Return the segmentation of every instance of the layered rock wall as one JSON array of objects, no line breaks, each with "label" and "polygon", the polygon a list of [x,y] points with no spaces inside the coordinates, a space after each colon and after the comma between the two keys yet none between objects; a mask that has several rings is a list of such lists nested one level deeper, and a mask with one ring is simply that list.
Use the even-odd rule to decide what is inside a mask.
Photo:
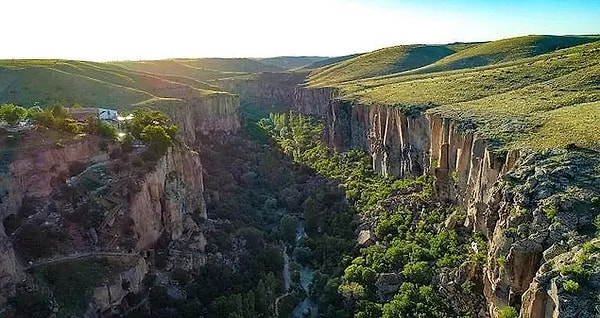
[{"label": "layered rock wall", "polygon": [[16,212],[21,205],[23,198],[30,198],[37,199],[46,197],[63,182],[69,170],[70,165],[77,162],[84,163],[97,158],[97,160],[107,159],[107,153],[99,150],[99,140],[93,136],[87,136],[78,140],[60,145],[38,148],[33,151],[17,151],[15,157],[8,166],[8,174],[0,178],[0,218]]},{"label": "layered rock wall", "polygon": [[[545,248],[539,241],[531,240],[516,241],[505,233],[507,224],[505,220],[514,208],[515,201],[502,182],[503,176],[517,166],[524,155],[518,151],[511,151],[499,154],[491,150],[487,141],[474,130],[461,129],[458,123],[435,114],[408,116],[396,108],[384,105],[362,105],[358,102],[335,99],[335,91],[325,88],[313,89],[302,87],[296,91],[294,109],[302,113],[319,116],[325,120],[324,140],[336,150],[362,149],[371,156],[373,169],[387,175],[402,177],[416,176],[431,171],[435,177],[434,190],[437,199],[462,206],[467,212],[466,227],[486,235],[489,243],[489,258],[483,274],[483,282],[490,315],[495,316],[501,308],[507,305],[520,306],[520,298],[529,288],[541,263],[541,255]],[[496,256],[508,254],[506,268],[500,269],[496,262]],[[534,305],[524,304],[524,308],[545,306],[538,302]]]},{"label": "layered rock wall", "polygon": [[294,103],[294,88],[305,80],[305,74],[301,73],[263,73],[257,74],[251,77],[245,77],[221,79],[213,82],[227,92],[238,94],[240,96],[242,103],[251,103],[254,107],[274,112],[288,111]]},{"label": "layered rock wall", "polygon": [[105,286],[95,288],[93,292],[93,304],[87,314],[88,317],[92,317],[97,316],[96,311],[104,312],[109,310],[114,307],[119,306],[125,297],[131,293],[139,293],[144,288],[143,281],[150,268],[144,258],[139,258],[133,267],[121,273],[114,280],[106,282]]},{"label": "layered rock wall", "polygon": [[[92,136],[87,137],[58,146],[45,146],[29,152],[20,150],[15,151],[15,156],[8,166],[7,171],[0,176],[0,220],[4,220],[8,215],[16,214],[24,198],[39,199],[45,198],[62,183],[68,174],[70,165],[77,162],[86,162],[91,158],[102,159],[108,156],[98,148],[98,139]],[[24,275],[15,254],[13,246],[5,233],[4,225],[0,222],[0,305],[4,304],[7,297],[14,295],[16,284],[22,280]]]},{"label": "layered rock wall", "polygon": [[212,135],[212,136],[232,134],[238,132],[241,127],[240,110],[240,104],[238,96],[225,93],[216,93],[207,96],[183,101],[171,107],[165,107],[161,109],[169,115],[178,126],[183,138],[188,145],[193,146],[199,145],[201,136]]},{"label": "layered rock wall", "polygon": [[166,156],[159,160],[155,170],[145,175],[142,182],[140,190],[132,198],[129,203],[130,215],[134,223],[134,227],[138,249],[142,250],[150,248],[155,244],[163,233],[167,233],[171,240],[177,240],[181,238],[185,230],[195,230],[185,226],[196,212],[199,217],[206,218],[206,213],[203,192],[202,167],[199,154],[188,149],[173,147],[168,152]]}]

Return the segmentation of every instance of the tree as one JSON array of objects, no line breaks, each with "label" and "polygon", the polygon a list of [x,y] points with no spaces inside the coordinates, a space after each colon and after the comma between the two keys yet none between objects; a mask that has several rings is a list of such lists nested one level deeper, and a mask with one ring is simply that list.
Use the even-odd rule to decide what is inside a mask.
[{"label": "tree", "polygon": [[11,104],[5,104],[0,107],[0,119],[5,121],[11,126],[15,126],[21,121],[25,119],[27,115],[27,111],[25,108]]},{"label": "tree", "polygon": [[164,131],[170,138],[170,139],[174,139],[178,129],[176,125],[172,125],[168,117],[161,112],[157,110],[136,110],[133,114],[133,118],[130,122],[126,124],[126,128],[134,137],[139,139],[144,140],[142,135],[147,127],[151,126],[155,126],[162,127]]},{"label": "tree", "polygon": [[161,156],[165,154],[168,148],[172,144],[172,140],[163,127],[154,125],[149,125],[151,126],[146,126],[140,136],[140,139],[148,143],[149,149],[148,148],[149,153],[157,157]]},{"label": "tree", "polygon": [[338,292],[345,298],[352,300],[357,300],[362,299],[366,297],[366,292],[365,288],[361,285],[355,282],[352,282],[348,284],[343,284],[338,287]]},{"label": "tree", "polygon": [[176,125],[171,124],[169,118],[161,112],[157,110],[136,110],[133,114],[133,118],[130,122],[126,123],[124,128],[134,137],[147,143],[149,147],[145,154],[144,154],[147,160],[154,160],[164,155],[170,145],[172,145],[175,139],[178,129]]},{"label": "tree", "polygon": [[299,224],[299,223],[296,217],[288,215],[284,215],[281,219],[280,224],[280,228],[282,235],[283,239],[288,243],[290,244],[294,244],[296,236],[296,231]]}]

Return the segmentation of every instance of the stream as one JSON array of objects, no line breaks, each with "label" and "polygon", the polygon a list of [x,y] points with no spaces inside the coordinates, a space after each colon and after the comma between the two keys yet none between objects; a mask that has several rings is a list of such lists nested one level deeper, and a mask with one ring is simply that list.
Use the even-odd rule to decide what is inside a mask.
[{"label": "stream", "polygon": [[[314,270],[308,265],[302,265],[302,268],[300,270],[300,284],[305,294],[305,298],[293,309],[292,317],[296,318],[313,317],[311,318],[317,317],[317,306],[309,297],[310,287],[312,283],[314,275]],[[303,223],[299,223],[301,224],[297,228],[295,242],[297,248],[301,240],[306,237],[306,234]],[[287,277],[291,277],[289,270],[289,265],[283,269],[288,272]],[[294,255],[293,260],[297,262]],[[284,273],[284,278],[286,277],[285,271]],[[286,254],[283,258],[287,258]]]}]

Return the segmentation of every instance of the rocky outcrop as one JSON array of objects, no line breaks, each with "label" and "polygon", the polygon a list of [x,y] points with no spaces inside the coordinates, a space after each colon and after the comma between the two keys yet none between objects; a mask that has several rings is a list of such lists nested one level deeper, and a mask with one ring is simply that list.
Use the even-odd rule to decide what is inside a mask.
[{"label": "rocky outcrop", "polygon": [[335,151],[344,151],[350,149],[362,149],[371,156],[373,169],[387,175],[406,177],[421,175],[432,169],[437,179],[435,189],[437,198],[443,201],[456,202],[469,208],[469,225],[487,233],[487,226],[481,214],[490,198],[492,188],[504,173],[512,168],[519,157],[519,151],[514,151],[506,155],[499,155],[492,152],[484,138],[478,136],[476,132],[462,128],[457,123],[437,115],[408,115],[401,109],[385,105],[363,105],[357,102],[334,99],[335,94],[331,89],[325,88],[313,89],[299,88],[296,93],[295,110],[304,113],[321,116],[325,119],[324,139]]},{"label": "rocky outcrop", "polygon": [[140,258],[133,267],[124,272],[119,274],[117,278],[109,281],[103,286],[95,288],[93,292],[93,300],[90,312],[105,312],[120,305],[124,298],[131,293],[139,293],[143,288],[143,281],[149,269],[147,264],[144,258]]},{"label": "rocky outcrop", "polygon": [[[33,151],[21,150],[17,149],[16,154],[9,165],[8,174],[0,179],[0,216],[3,218],[10,214],[14,214],[21,205],[23,198],[43,198],[49,195],[58,185],[63,183],[67,176],[71,164],[107,159],[107,154],[99,150],[99,139],[93,136],[86,136],[83,138],[62,144],[38,147]],[[30,138],[26,136],[22,136],[23,141]]]},{"label": "rocky outcrop", "polygon": [[[432,112],[410,116],[395,107],[384,105],[363,105],[357,102],[337,99],[333,90],[326,88],[314,89],[303,87],[296,90],[294,110],[322,117],[325,121],[324,140],[337,151],[363,149],[372,159],[373,168],[383,174],[404,177],[416,176],[430,171],[435,177],[434,194],[437,199],[463,207],[467,212],[465,226],[470,230],[482,233],[488,240],[488,259],[482,273],[483,293],[487,302],[489,315],[495,318],[501,308],[510,305],[521,309],[522,317],[543,317],[550,314],[554,317],[566,317],[566,294],[553,292],[552,279],[556,278],[557,272],[549,276],[540,274],[539,269],[552,262],[554,257],[589,239],[581,228],[592,224],[595,208],[575,202],[588,202],[600,192],[600,185],[590,180],[578,180],[577,175],[590,177],[595,175],[591,161],[566,151],[541,155],[515,150],[504,152],[494,151],[486,140],[472,127]],[[559,213],[557,218],[549,221],[548,214]],[[579,206],[578,215],[573,215],[574,206]]]},{"label": "rocky outcrop", "polygon": [[[86,162],[91,159],[96,160],[101,160],[107,157],[106,153],[99,150],[98,139],[92,136],[86,137],[63,144],[58,145],[52,144],[36,148],[33,152],[17,146],[14,157],[8,165],[8,169],[0,177],[0,219],[3,220],[8,216],[16,213],[21,205],[24,198],[39,199],[47,197],[59,184],[63,184],[69,172],[70,165],[74,163]],[[20,283],[24,276],[12,245],[5,233],[4,225],[0,223],[0,305],[4,304],[7,297],[14,296],[16,284]],[[22,140],[29,142],[28,136],[21,136]],[[36,134],[40,132],[35,132],[35,138],[44,138]]]},{"label": "rocky outcrop", "polygon": [[322,88],[300,87],[296,87],[294,94],[294,100],[293,109],[301,113],[314,115],[322,117],[325,117],[328,110],[328,106],[334,99],[337,94],[335,89],[331,88]]},{"label": "rocky outcrop", "polygon": [[[199,230],[192,219],[196,213],[198,218],[206,218],[206,213],[203,192],[202,168],[198,153],[179,147],[172,147],[166,156],[159,160],[154,171],[145,175],[140,189],[129,202],[130,216],[133,221],[137,245],[138,249],[142,250],[150,248],[155,244],[163,233],[167,233],[172,240],[179,240],[184,234],[191,235]],[[203,240],[199,236],[198,241]]]},{"label": "rocky outcrop", "polygon": [[180,132],[188,145],[193,146],[198,145],[201,136],[210,135],[214,136],[222,134],[226,135],[235,133],[239,130],[241,126],[239,97],[228,93],[213,93],[209,95],[179,102],[169,106],[160,108],[179,126]]},{"label": "rocky outcrop", "polygon": [[16,284],[25,276],[18,265],[12,245],[5,233],[4,226],[0,223],[0,306],[6,303],[8,297],[14,296],[16,291]]}]

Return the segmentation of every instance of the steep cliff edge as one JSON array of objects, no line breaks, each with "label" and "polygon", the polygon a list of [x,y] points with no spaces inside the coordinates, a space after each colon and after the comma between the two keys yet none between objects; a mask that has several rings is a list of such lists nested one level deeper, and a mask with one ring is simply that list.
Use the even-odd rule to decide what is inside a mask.
[{"label": "steep cliff edge", "polygon": [[[136,148],[125,153],[118,144],[110,144],[94,136],[62,135],[57,139],[53,132],[45,132],[39,129],[4,137],[11,142],[10,155],[3,153],[2,175],[0,179],[1,197],[0,249],[2,258],[0,265],[0,305],[4,306],[8,298],[30,290],[22,284],[36,268],[55,270],[55,263],[70,263],[109,256],[116,258],[146,258],[153,261],[153,250],[159,239],[164,237],[168,245],[170,268],[196,269],[204,264],[204,250],[206,243],[200,222],[207,217],[203,194],[202,167],[199,154],[183,144],[178,144],[169,148],[166,154],[153,163],[142,155],[147,147]],[[215,99],[214,108],[205,111],[218,117],[222,114],[223,121],[210,123],[210,127],[198,124],[200,130],[184,138],[193,142],[200,134],[217,132],[227,134],[234,132],[240,126],[237,115],[236,99],[225,102]],[[139,290],[139,286],[121,291],[121,296],[117,297],[114,289],[107,302],[101,296],[94,306],[98,312],[110,311],[126,294]],[[144,264],[145,270],[131,269],[137,274],[149,272],[150,267]],[[84,287],[93,287],[98,285],[82,283]],[[207,115],[202,121],[211,120]],[[51,291],[60,294],[61,290]],[[143,279],[143,275],[135,281]]]},{"label": "steep cliff edge", "polygon": [[[2,154],[7,156],[8,160],[0,173],[0,219],[4,221],[7,217],[16,214],[24,199],[32,200],[46,198],[58,184],[64,183],[72,163],[91,160],[101,160],[107,154],[98,148],[98,139],[92,136],[64,141],[59,145],[44,140],[46,133],[42,131],[34,131],[28,133],[12,135],[14,150],[8,145],[3,145]],[[14,296],[16,284],[24,278],[24,274],[15,254],[12,243],[6,234],[3,222],[0,227],[0,304],[4,304],[7,297]],[[32,151],[23,145],[18,144],[20,140],[27,141],[32,139],[41,145]]]},{"label": "steep cliff edge", "polygon": [[[483,283],[490,316],[495,317],[507,304],[521,309],[521,317],[543,317],[554,301],[555,317],[566,317],[571,313],[594,312],[592,303],[572,309],[569,293],[557,293],[555,284],[559,270],[554,259],[564,257],[564,253],[589,240],[591,235],[589,227],[597,208],[580,202],[590,202],[600,191],[597,182],[593,182],[593,163],[579,152],[558,152],[546,154],[529,153],[525,150],[495,151],[474,127],[434,113],[422,113],[407,114],[405,110],[387,105],[363,105],[355,101],[337,99],[335,89],[300,87],[296,90],[294,110],[324,118],[325,142],[338,151],[361,148],[371,156],[373,169],[385,175],[405,177],[431,173],[435,176],[434,193],[438,200],[457,205],[467,210],[465,224],[468,229],[482,233],[488,240],[488,257],[483,273],[479,278]],[[575,177],[581,174],[590,180],[583,184]],[[568,212],[576,206],[582,211],[578,216]]]},{"label": "steep cliff edge", "polygon": [[[52,143],[50,138],[47,143],[34,149],[25,144],[25,148],[17,147],[9,164],[6,176],[0,179],[0,195],[0,216],[4,218],[8,215],[15,213],[20,206],[24,198],[43,198],[49,195],[65,178],[69,171],[70,164],[77,162],[93,162],[108,159],[107,152],[99,150],[99,139],[93,136],[87,136],[83,138],[70,138],[70,140],[61,139],[61,143]],[[27,143],[34,139],[45,138],[43,131],[32,131],[19,137]]]},{"label": "steep cliff edge", "polygon": [[153,247],[163,233],[168,234],[170,241],[179,241],[185,234],[186,238],[192,238],[195,244],[191,244],[191,250],[203,252],[203,237],[198,226],[193,219],[207,218],[203,196],[204,187],[202,177],[202,167],[198,153],[184,148],[176,147],[170,149],[166,155],[157,162],[155,170],[145,175],[140,185],[140,191],[133,195],[129,203],[130,216],[133,221],[133,226],[137,243],[136,249],[143,250]]},{"label": "steep cliff edge", "polygon": [[[179,127],[180,132],[186,143],[191,146],[196,146],[199,142],[199,136],[206,135],[224,135],[236,133],[241,127],[239,96],[221,92],[199,97],[182,98],[184,100],[162,100],[152,104],[168,115]],[[171,95],[181,97],[183,93],[179,92],[171,92]]]},{"label": "steep cliff edge", "polygon": [[294,92],[296,87],[304,81],[306,73],[266,73],[222,79],[213,82],[227,92],[239,94],[242,104],[249,103],[258,108],[273,112],[286,111],[290,109],[294,102]]}]

